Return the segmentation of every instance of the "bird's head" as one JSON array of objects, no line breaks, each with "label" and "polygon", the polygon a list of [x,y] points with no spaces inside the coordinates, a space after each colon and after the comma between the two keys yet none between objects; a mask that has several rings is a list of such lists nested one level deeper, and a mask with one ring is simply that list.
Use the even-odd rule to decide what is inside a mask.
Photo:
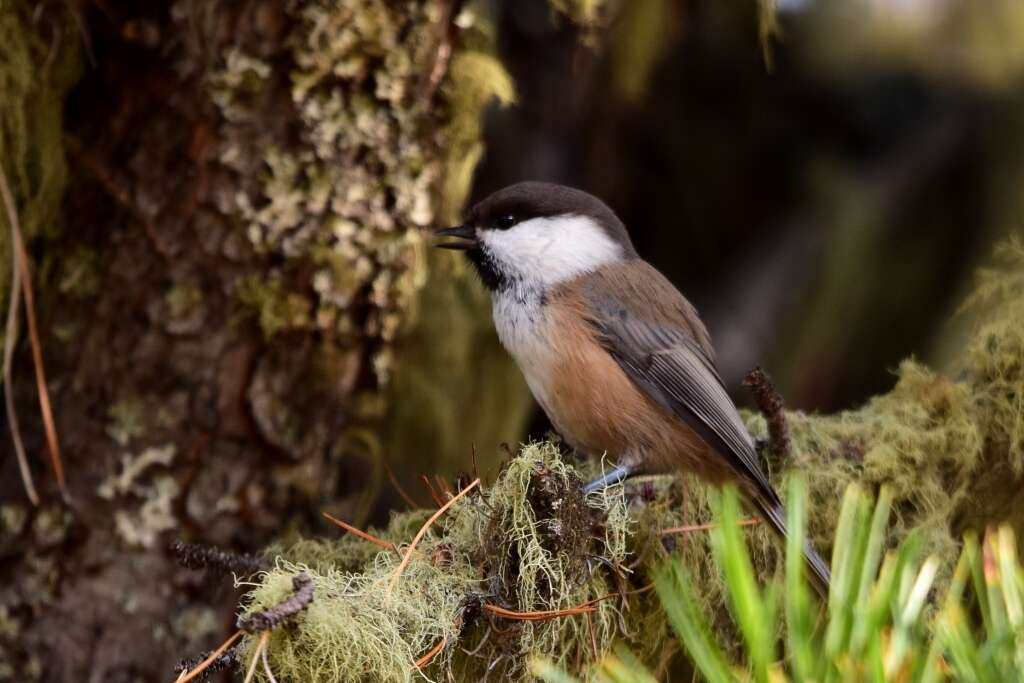
[{"label": "bird's head", "polygon": [[582,191],[559,185],[540,182],[522,182],[497,191],[471,208],[463,225],[439,231],[437,236],[444,238],[437,246],[465,251],[478,270],[485,285],[493,291],[514,286],[543,290],[621,259],[634,257],[636,253],[625,227],[611,209],[599,199]]}]

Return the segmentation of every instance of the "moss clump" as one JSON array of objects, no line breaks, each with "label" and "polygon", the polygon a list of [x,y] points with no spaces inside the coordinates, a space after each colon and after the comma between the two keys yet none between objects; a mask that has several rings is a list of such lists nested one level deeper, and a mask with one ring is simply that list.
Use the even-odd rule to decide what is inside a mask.
[{"label": "moss clump", "polygon": [[[477,680],[488,668],[510,679],[525,679],[523,652],[543,653],[566,664],[591,660],[594,646],[604,653],[619,631],[620,607],[612,600],[601,601],[589,615],[535,622],[510,620],[498,625],[486,609],[490,605],[521,612],[571,608],[615,591],[616,578],[625,582],[628,522],[622,495],[594,495],[584,500],[580,478],[549,443],[528,446],[508,464],[493,485],[460,501],[419,545],[392,592],[388,588],[401,556],[350,537],[329,543],[302,540],[278,547],[276,568],[260,576],[249,596],[249,610],[259,610],[282,601],[292,590],[291,577],[303,570],[312,577],[316,591],[313,603],[291,626],[278,629],[270,637],[269,656],[272,670],[279,679],[334,683],[368,680],[409,681],[419,675],[414,663],[443,639],[446,645],[428,666],[428,673],[450,671],[459,680]],[[422,511],[397,515],[380,536],[397,544],[410,540],[426,516]],[[472,657],[456,646],[481,644]],[[246,647],[252,648],[258,638],[251,637]]]},{"label": "moss clump", "polygon": [[[67,178],[67,167],[64,153],[62,123],[63,99],[78,76],[79,68],[75,41],[58,39],[76,31],[68,14],[62,7],[47,8],[33,21],[37,3],[23,0],[13,0],[4,4],[0,12],[0,81],[0,161],[14,199],[26,240],[45,231],[54,231]],[[6,300],[11,278],[11,230],[5,210],[0,209],[0,303],[6,311]]]}]

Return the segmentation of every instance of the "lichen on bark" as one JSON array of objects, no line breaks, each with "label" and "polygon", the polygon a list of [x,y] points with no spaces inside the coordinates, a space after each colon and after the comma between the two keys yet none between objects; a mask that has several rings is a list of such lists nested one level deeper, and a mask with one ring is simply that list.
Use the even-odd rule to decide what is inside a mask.
[{"label": "lichen on bark", "polygon": [[[514,439],[530,403],[508,360],[475,322],[486,303],[465,272],[431,292],[430,309],[423,310],[424,290],[432,269],[450,267],[447,255],[429,255],[426,241],[439,213],[461,211],[481,130],[469,124],[500,93],[454,77],[467,54],[504,76],[488,47],[485,18],[471,2],[453,17],[453,3],[325,2],[167,0],[149,3],[48,3],[37,24],[29,2],[0,3],[1,29],[14,49],[0,57],[0,74],[24,52],[32,62],[3,83],[4,169],[16,180],[33,266],[51,395],[64,448],[74,513],[63,511],[45,477],[38,483],[48,503],[38,511],[13,502],[0,517],[4,555],[0,604],[17,636],[0,635],[0,657],[18,680],[96,677],[158,679],[183,653],[200,649],[211,630],[162,625],[164,615],[232,604],[230,595],[210,595],[200,577],[184,576],[164,547],[175,535],[245,551],[264,546],[292,521],[306,528],[324,505],[354,521],[363,521],[381,492],[383,443],[410,433],[448,464],[465,461],[468,450],[452,441],[452,431],[422,411],[394,411],[394,392],[436,372],[446,383],[473,370],[510,379],[499,403],[467,390],[454,395],[450,410],[475,415],[481,445]],[[29,452],[43,451],[29,364],[18,362],[15,387]],[[88,37],[90,63],[71,92],[73,116],[61,123],[64,58]],[[436,359],[419,345],[438,343],[423,333],[440,329],[461,350],[445,368],[416,366]],[[62,201],[75,227],[44,243],[33,206],[59,218]],[[7,167],[9,149],[25,151],[29,194],[22,194],[21,167]],[[0,481],[5,501],[22,499],[14,475]],[[60,41],[51,42],[51,9],[61,17]],[[65,148],[73,165],[62,199],[63,154]],[[0,236],[0,269],[9,263],[6,228]],[[153,449],[173,448],[174,458],[149,461]]]}]

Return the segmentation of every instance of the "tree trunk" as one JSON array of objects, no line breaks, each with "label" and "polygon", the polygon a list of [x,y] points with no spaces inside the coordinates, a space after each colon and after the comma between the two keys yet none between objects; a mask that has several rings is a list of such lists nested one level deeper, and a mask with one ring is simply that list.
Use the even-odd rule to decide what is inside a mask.
[{"label": "tree trunk", "polygon": [[[178,536],[235,549],[257,550],[291,524],[310,525],[322,508],[361,524],[380,495],[385,453],[406,473],[468,469],[471,442],[489,450],[519,435],[530,404],[524,388],[481,320],[484,297],[446,255],[430,255],[425,230],[458,211],[480,149],[478,118],[491,96],[511,99],[511,85],[491,55],[465,46],[482,44],[481,17],[454,24],[458,4],[444,0],[401,4],[376,0],[336,2],[107,2],[40,5],[22,0],[0,6],[4,50],[20,59],[0,62],[3,169],[12,185],[31,255],[42,348],[68,482],[66,506],[50,472],[27,341],[18,346],[13,379],[18,416],[43,504],[34,509],[24,497],[13,452],[1,462],[0,680],[97,681],[171,680],[174,662],[222,635],[236,595],[212,594],[207,582],[182,570],[166,546]],[[12,253],[5,214],[0,245],[0,279],[7,288]],[[469,374],[500,378],[498,385],[468,382]],[[448,275],[423,290],[436,266]],[[72,172],[65,188],[64,149]]]}]

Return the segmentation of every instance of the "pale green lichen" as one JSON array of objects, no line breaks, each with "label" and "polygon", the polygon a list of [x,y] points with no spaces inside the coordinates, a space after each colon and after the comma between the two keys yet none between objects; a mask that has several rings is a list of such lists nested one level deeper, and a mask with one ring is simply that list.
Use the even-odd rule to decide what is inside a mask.
[{"label": "pale green lichen", "polygon": [[121,446],[125,446],[134,438],[143,434],[145,430],[145,406],[138,398],[126,398],[116,402],[109,407],[107,413],[109,421],[106,430],[108,436]]},{"label": "pale green lichen", "polygon": [[140,507],[134,511],[123,509],[118,510],[114,513],[115,529],[124,542],[131,546],[146,548],[154,548],[161,533],[177,528],[178,523],[173,510],[173,503],[180,493],[180,488],[176,480],[169,475],[159,475],[142,493],[144,501]]},{"label": "pale green lichen", "polygon": [[[177,520],[173,512],[173,503],[180,493],[180,488],[174,477],[160,471],[172,465],[177,450],[172,443],[157,447],[150,447],[135,455],[126,454],[122,456],[120,471],[109,475],[98,487],[97,494],[102,498],[108,500],[122,499],[121,506],[114,514],[115,530],[125,543],[132,546],[150,548],[155,545],[160,534],[177,526]],[[141,499],[142,503],[136,509],[131,509],[131,499]],[[159,473],[152,475],[154,468]]]},{"label": "pale green lichen", "polygon": [[222,620],[216,610],[209,607],[193,606],[180,611],[171,622],[171,632],[181,638],[205,638],[216,634],[222,626]]},{"label": "pale green lichen", "polygon": [[[290,627],[275,629],[270,639],[270,661],[279,678],[327,681],[372,680],[411,680],[418,675],[412,663],[443,639],[445,645],[423,674],[432,679],[478,680],[487,669],[504,679],[525,681],[524,656],[541,654],[578,673],[619,638],[664,673],[673,653],[665,650],[668,628],[653,592],[636,592],[669,550],[682,558],[721,641],[737,648],[742,641],[726,606],[722,578],[712,556],[707,533],[662,534],[667,527],[711,521],[708,490],[691,476],[656,477],[630,484],[628,499],[602,494],[586,500],[587,515],[571,515],[580,482],[600,469],[598,463],[581,464],[580,474],[558,457],[555,446],[534,444],[525,448],[480,495],[461,502],[422,542],[395,594],[385,589],[400,556],[355,538],[285,543],[274,550],[279,566],[255,583],[251,610],[268,606],[289,594],[292,574],[309,571],[318,587],[314,606]],[[893,515],[888,542],[892,547],[915,529],[928,552],[944,562],[937,583],[946,582],[962,531],[1002,520],[1024,526],[1024,510],[1018,494],[1024,477],[1024,247],[1018,239],[1002,248],[1003,268],[985,272],[969,304],[978,322],[952,379],[909,360],[901,365],[894,389],[859,408],[828,416],[788,413],[792,437],[791,456],[767,463],[779,491],[794,472],[806,477],[810,491],[811,540],[827,558],[838,512],[835,502],[850,481],[872,492],[884,483],[894,492]],[[590,614],[538,622],[483,619],[469,607],[484,602],[523,611],[572,607],[609,593],[618,594]],[[765,578],[779,569],[780,547],[769,529],[760,524],[748,530],[748,543],[756,570]],[[410,538],[427,513],[419,511],[397,515],[388,529],[375,533],[396,544]],[[747,415],[752,434],[764,435],[764,419]],[[258,638],[246,640],[250,653]]]},{"label": "pale green lichen", "polygon": [[13,503],[7,503],[0,506],[0,538],[14,537],[20,534],[23,529],[28,516],[27,511],[24,506]]},{"label": "pale green lichen", "polygon": [[[495,484],[460,501],[422,542],[392,590],[390,586],[401,556],[349,537],[332,543],[301,541],[277,549],[277,566],[254,583],[248,610],[261,609],[280,601],[291,592],[291,576],[303,570],[314,579],[315,600],[290,628],[273,631],[268,650],[272,670],[279,679],[337,683],[365,680],[368,671],[374,680],[410,681],[421,676],[414,663],[440,641],[447,643],[423,675],[449,671],[460,680],[477,680],[492,661],[505,678],[526,679],[522,658],[510,655],[524,651],[541,652],[565,662],[587,654],[595,642],[606,649],[618,631],[620,609],[611,599],[597,603],[589,618],[576,621],[513,622],[503,635],[494,634],[479,652],[481,658],[462,656],[455,644],[460,638],[476,642],[486,634],[488,618],[479,605],[487,603],[518,611],[562,609],[605,596],[615,588],[607,567],[624,572],[628,523],[622,495],[595,495],[584,501],[577,474],[559,458],[554,446],[538,444],[527,448],[505,468]],[[400,546],[411,539],[427,514],[420,511],[396,516],[387,530],[376,533]],[[245,646],[250,649],[259,638],[251,638]]]},{"label": "pale green lichen", "polygon": [[61,262],[61,276],[58,285],[58,290],[63,294],[75,299],[86,299],[96,294],[100,286],[100,277],[97,253],[93,250],[80,247],[76,247],[68,257]]},{"label": "pale green lichen", "polygon": [[121,457],[121,471],[110,475],[100,484],[97,490],[98,495],[105,499],[110,500],[116,497],[139,492],[140,479],[152,466],[169,466],[174,460],[176,453],[176,447],[172,444],[167,444],[163,446],[147,448],[137,455],[126,454]]},{"label": "pale green lichen", "polygon": [[[468,188],[468,173],[479,158],[479,117],[486,102],[510,89],[509,78],[492,57],[483,76],[495,85],[481,85],[478,68],[467,69],[464,51],[456,52],[443,87],[432,80],[445,75],[447,60],[448,6],[440,0],[398,6],[383,0],[361,0],[349,3],[317,2],[287,4],[293,22],[286,58],[291,61],[290,94],[297,125],[278,136],[260,131],[259,147],[253,150],[252,137],[227,131],[219,156],[223,165],[249,175],[255,153],[260,157],[264,174],[233,197],[230,210],[242,223],[250,244],[257,252],[283,258],[283,265],[273,274],[247,278],[238,286],[239,301],[256,312],[268,336],[289,330],[322,331],[343,343],[370,341],[370,366],[379,386],[387,384],[393,372],[393,341],[415,318],[418,293],[426,281],[425,228],[436,223],[445,189],[457,175]],[[241,132],[263,104],[260,95],[275,85],[273,69],[262,60],[233,49],[207,83],[228,127],[236,124]],[[471,119],[475,127],[461,125]]]},{"label": "pale green lichen", "polygon": [[267,337],[271,337],[284,330],[307,329],[312,322],[311,303],[301,294],[287,290],[278,278],[264,279],[254,275],[239,281],[236,292],[239,301],[255,312],[261,329]]},{"label": "pale green lichen", "polygon": [[[59,35],[71,35],[74,30],[69,14],[56,7],[34,16],[38,3],[25,0],[8,0],[0,11],[0,45],[4,45],[0,60],[0,162],[14,198],[25,240],[46,232],[55,232],[67,175],[67,168],[63,145],[62,106],[64,96],[79,75],[77,41],[57,39]],[[11,231],[6,211],[0,209],[0,303],[6,311],[7,293],[11,279]]]}]

